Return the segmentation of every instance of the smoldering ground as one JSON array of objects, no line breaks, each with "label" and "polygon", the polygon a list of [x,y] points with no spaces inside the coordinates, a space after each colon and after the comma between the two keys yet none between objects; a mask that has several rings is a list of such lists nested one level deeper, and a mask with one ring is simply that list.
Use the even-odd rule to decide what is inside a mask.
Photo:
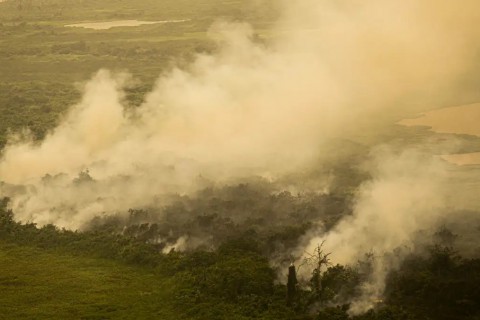
[{"label": "smoldering ground", "polygon": [[[284,13],[267,44],[255,41],[255,31],[247,24],[220,22],[212,26],[211,33],[218,45],[218,51],[212,55],[200,54],[184,69],[174,68],[159,77],[153,89],[137,109],[125,109],[124,89],[130,82],[128,75],[101,70],[84,86],[83,98],[40,143],[13,138],[3,151],[0,166],[3,194],[12,198],[11,205],[18,220],[76,229],[84,227],[96,216],[117,214],[130,208],[161,207],[166,195],[174,193],[188,194],[213,184],[220,185],[251,176],[258,176],[274,182],[317,168],[322,173],[303,183],[298,180],[278,185],[282,188],[329,193],[332,172],[328,167],[345,156],[334,144],[346,140],[356,140],[367,135],[373,136],[404,117],[423,109],[460,100],[468,93],[460,85],[466,81],[475,82],[475,58],[479,45],[476,25],[480,4],[472,0],[455,3],[448,1],[324,1],[303,0],[283,4]],[[369,249],[389,251],[411,240],[412,235],[421,228],[429,228],[446,207],[463,205],[449,202],[459,190],[450,190],[448,169],[429,155],[395,150],[373,154],[374,161],[365,162],[367,175],[374,178],[355,186],[353,212],[327,234],[313,234],[305,241],[313,246],[319,238],[326,240],[338,262],[349,263]],[[380,274],[376,291],[367,295],[381,294],[383,280]],[[359,159],[364,158],[372,146],[364,145],[365,153]]]}]

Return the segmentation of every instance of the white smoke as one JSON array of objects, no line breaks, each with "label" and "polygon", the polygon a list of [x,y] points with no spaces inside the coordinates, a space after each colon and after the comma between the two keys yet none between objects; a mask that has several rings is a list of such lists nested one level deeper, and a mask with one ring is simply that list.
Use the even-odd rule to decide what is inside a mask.
[{"label": "white smoke", "polygon": [[[100,71],[86,84],[82,100],[41,143],[14,140],[4,149],[0,163],[1,193],[12,197],[11,205],[18,220],[41,224],[53,223],[59,226],[74,229],[80,228],[97,215],[114,213],[138,206],[159,205],[164,194],[189,192],[202,185],[198,175],[217,182],[251,174],[277,178],[322,163],[323,159],[339,156],[331,145],[335,138],[352,138],[376,134],[380,128],[394,123],[422,106],[430,106],[459,95],[457,81],[470,72],[479,44],[478,14],[480,5],[478,1],[417,0],[365,1],[299,0],[285,3],[285,13],[272,32],[274,38],[267,44],[257,43],[253,29],[246,24],[219,22],[212,27],[211,34],[218,42],[218,53],[198,55],[186,69],[175,68],[160,77],[142,105],[133,110],[125,109],[123,89],[129,82],[128,76],[112,74],[105,70]],[[442,188],[445,168],[434,160],[408,152],[385,152],[377,155],[369,167],[374,179],[364,184],[358,192],[354,215],[345,219],[329,233],[311,240],[311,246],[326,238],[336,262],[350,263],[370,249],[383,253],[410,241],[412,232],[433,223],[444,206]],[[383,276],[378,272],[379,278],[373,282],[371,296],[382,293]],[[87,169],[94,182],[85,174],[74,181],[78,174]],[[356,303],[353,310],[365,310]]]},{"label": "white smoke", "polygon": [[372,155],[372,161],[368,166],[373,177],[359,188],[353,211],[353,215],[346,217],[327,233],[311,239],[305,251],[312,252],[317,245],[325,240],[324,250],[332,253],[331,258],[336,263],[355,265],[366,253],[371,252],[376,256],[373,262],[373,273],[371,278],[362,289],[362,294],[353,301],[350,311],[355,314],[362,313],[373,307],[376,300],[382,298],[387,272],[398,263],[401,256],[397,256],[395,261],[389,254],[400,248],[414,248],[415,235],[423,229],[435,226],[446,211],[447,179],[446,164],[430,155],[423,154],[413,150],[398,152],[386,148],[381,148]]}]

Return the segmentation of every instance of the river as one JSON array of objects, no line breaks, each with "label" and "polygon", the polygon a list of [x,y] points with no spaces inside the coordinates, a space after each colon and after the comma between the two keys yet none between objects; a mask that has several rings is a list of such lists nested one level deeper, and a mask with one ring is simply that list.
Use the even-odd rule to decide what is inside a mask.
[{"label": "river", "polygon": [[[480,103],[475,103],[473,104],[466,105],[444,108],[435,110],[422,114],[417,118],[401,120],[400,124],[408,126],[429,126],[433,132],[444,133],[465,134],[479,136],[480,138]],[[480,152],[476,152],[472,153],[444,155],[441,157],[449,162],[459,165],[471,165],[480,164]]]}]

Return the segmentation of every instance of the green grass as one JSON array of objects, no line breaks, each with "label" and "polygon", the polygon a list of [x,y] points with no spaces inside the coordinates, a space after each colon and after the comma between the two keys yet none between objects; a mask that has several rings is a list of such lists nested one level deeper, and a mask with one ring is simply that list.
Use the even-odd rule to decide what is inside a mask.
[{"label": "green grass", "polygon": [[[131,103],[138,104],[157,78],[174,64],[185,65],[197,52],[212,52],[216,46],[207,36],[207,31],[215,20],[248,21],[262,34],[266,34],[279,14],[273,1],[240,0],[236,1],[212,0],[142,0],[138,1],[114,0],[95,1],[91,0],[74,1],[70,0],[10,0],[0,3],[0,149],[6,143],[8,131],[16,132],[25,128],[30,129],[36,139],[42,139],[47,131],[55,127],[60,116],[73,104],[78,101],[79,95],[74,83],[86,81],[101,68],[130,72],[140,84],[129,92],[128,97],[134,97]],[[171,20],[188,19],[184,22],[113,28],[108,30],[97,30],[69,27],[64,25],[89,21],[108,21],[125,19],[150,20]]]},{"label": "green grass", "polygon": [[[79,1],[62,0],[32,1],[10,0],[0,4],[0,81],[23,80],[77,81],[87,79],[97,68],[120,66],[145,79],[151,79],[158,76],[160,71],[168,67],[171,59],[186,56],[191,57],[192,53],[211,50],[211,42],[206,38],[206,33],[214,21],[221,19],[233,21],[247,21],[263,33],[270,29],[278,13],[275,5],[267,1],[260,2],[251,0],[233,1],[211,0],[196,1],[188,0],[167,0],[157,1],[151,0],[131,1],[115,0],[93,1],[89,0]],[[123,19],[154,20],[169,20],[188,19],[183,22],[114,28],[106,30],[97,30],[69,27],[65,25],[87,21],[110,21]],[[143,67],[147,61],[148,68]]]},{"label": "green grass", "polygon": [[129,267],[115,261],[79,256],[0,242],[0,319],[180,319],[178,312],[174,310],[174,296],[175,286],[172,278],[166,278],[149,269]]},{"label": "green grass", "polygon": [[134,19],[140,16],[145,19],[160,20],[165,20],[169,18],[186,19],[198,18],[204,20],[224,16],[235,18],[243,18],[251,20],[263,20],[268,19],[278,13],[275,9],[275,2],[271,1],[240,0],[236,1],[214,0],[160,0],[142,0],[133,2],[126,0],[105,0],[101,1],[87,0],[78,1],[74,0],[49,0],[41,1],[35,0],[31,1],[11,0],[1,4],[0,18],[8,22],[25,21],[77,21]]}]

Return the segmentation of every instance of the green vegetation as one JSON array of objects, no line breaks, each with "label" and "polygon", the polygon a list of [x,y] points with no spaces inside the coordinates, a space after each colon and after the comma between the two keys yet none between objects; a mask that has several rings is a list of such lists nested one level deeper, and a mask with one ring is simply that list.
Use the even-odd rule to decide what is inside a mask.
[{"label": "green vegetation", "polygon": [[[213,22],[219,19],[250,21],[258,30],[269,29],[276,14],[275,8],[265,1],[261,6],[254,1],[245,0],[241,1],[157,1],[145,0],[133,2],[117,0],[101,1],[67,1],[63,0],[43,1],[27,1],[17,0],[0,3],[0,68],[1,81],[56,81],[67,82],[84,80],[100,68],[128,70],[143,80],[151,81],[170,65],[172,59],[189,58],[193,53],[212,50],[212,44],[206,39],[206,33]],[[136,27],[119,27],[106,30],[95,30],[73,27],[65,27],[65,25],[86,21],[107,21],[131,19],[157,21],[186,20],[182,22],[153,24]]]},{"label": "green vegetation", "polygon": [[[36,1],[15,0],[0,3],[0,146],[5,145],[9,129],[14,132],[27,128],[31,130],[34,138],[41,139],[57,122],[60,115],[71,105],[78,101],[80,95],[74,83],[86,81],[97,71],[102,68],[118,71],[129,71],[138,81],[128,89],[127,98],[132,105],[141,103],[144,94],[150,90],[156,78],[171,67],[174,61],[178,65],[190,60],[195,53],[215,51],[215,44],[205,36],[212,23],[219,19],[234,21],[250,21],[259,32],[269,29],[278,13],[272,3],[247,0],[237,1],[210,0],[206,1],[144,0],[132,2],[119,0],[97,1],[74,1],[58,0]],[[181,22],[146,25],[135,27],[119,27],[106,30],[95,30],[64,26],[85,21],[107,21],[129,19],[157,21],[172,20],[186,20]]]},{"label": "green vegetation", "polygon": [[1,272],[0,283],[1,292],[0,299],[1,319],[111,319],[133,318],[124,315],[133,314],[138,318],[146,319],[158,317],[164,319],[178,319],[172,307],[172,292],[174,288],[172,279],[158,276],[151,271],[126,266],[116,262],[103,259],[80,256],[34,247],[14,245],[3,241],[0,244],[0,268]]},{"label": "green vegetation", "polygon": [[[74,232],[48,225],[40,228],[33,224],[15,222],[6,198],[0,204],[0,319],[295,319],[342,320],[402,319],[480,320],[480,260],[458,256],[454,242],[430,242],[410,254],[404,262],[388,275],[385,299],[364,315],[352,317],[347,314],[349,299],[357,295],[372,271],[372,255],[352,266],[323,265],[324,269],[314,268],[310,278],[299,286],[290,286],[288,304],[286,280],[277,276],[288,267],[290,255],[303,237],[317,227],[312,221],[321,222],[328,231],[343,217],[351,214],[354,191],[368,177],[354,165],[365,153],[365,146],[378,143],[373,136],[358,138],[363,144],[342,141],[342,151],[348,155],[348,164],[332,160],[329,167],[332,177],[330,194],[295,194],[286,191],[278,193],[275,185],[259,181],[202,190],[190,196],[175,195],[163,208],[125,208],[130,213],[94,219],[86,231]],[[137,81],[127,89],[127,103],[133,107],[139,105],[157,77],[174,63],[183,65],[198,53],[216,51],[215,44],[206,36],[210,25],[218,19],[247,21],[253,25],[260,41],[271,35],[270,30],[278,12],[272,1],[178,0],[103,0],[10,0],[0,3],[0,149],[6,143],[8,134],[28,129],[35,140],[41,140],[58,122],[69,106],[79,101],[80,93],[76,83],[85,81],[100,68],[131,72]],[[436,140],[450,139],[451,135],[430,133],[426,128],[408,128],[390,125],[381,136],[395,147],[428,142],[432,149],[437,147]],[[185,20],[180,22],[96,30],[68,27],[64,25],[88,21],[128,20]],[[479,150],[480,138],[464,136],[451,152]],[[197,245],[182,252],[171,249],[182,235],[199,240]],[[291,180],[315,176],[317,172],[307,172]]]},{"label": "green vegetation", "polygon": [[[378,307],[361,316],[351,317],[347,314],[348,304],[342,303],[358,295],[360,288],[372,272],[373,255],[369,255],[355,266],[327,265],[328,261],[319,248],[319,260],[314,260],[314,265],[329,267],[321,270],[315,267],[310,281],[295,290],[287,301],[287,286],[276,283],[278,279],[267,259],[277,251],[267,244],[287,245],[290,239],[298,239],[307,229],[288,228],[265,241],[264,235],[272,230],[266,227],[221,240],[214,250],[198,248],[181,253],[172,250],[168,253],[161,253],[162,246],[151,241],[161,233],[158,224],[135,222],[146,213],[131,211],[130,225],[121,233],[115,231],[116,220],[97,221],[90,231],[78,232],[59,230],[51,225],[39,228],[32,224],[21,224],[13,220],[13,213],[6,209],[8,200],[4,198],[0,211],[0,290],[4,293],[0,299],[0,312],[14,318],[131,319],[353,319],[361,320],[382,319],[478,319],[480,295],[480,259],[462,259],[454,250],[455,235],[446,229],[439,230],[427,248],[428,254],[414,252],[388,277],[385,300],[378,302]],[[216,226],[219,230],[233,224],[229,219],[220,220],[203,216],[207,220],[216,220]],[[234,207],[244,201],[238,199],[229,205]],[[185,233],[190,233],[196,228],[186,228]]]},{"label": "green vegetation", "polygon": [[259,255],[251,245],[242,240],[234,239],[226,243],[215,252],[198,251],[189,254],[171,253],[167,255],[160,255],[153,246],[131,237],[126,237],[106,231],[96,231],[81,233],[59,230],[50,225],[39,229],[32,224],[22,225],[13,221],[12,212],[5,209],[5,199],[0,214],[0,270],[2,275],[0,286],[2,293],[0,308],[1,314],[16,318],[50,319],[55,318],[94,319],[182,319],[247,319],[251,318],[274,319],[287,319],[290,312],[283,304],[284,295],[283,286],[274,286],[274,273],[265,258]]}]

